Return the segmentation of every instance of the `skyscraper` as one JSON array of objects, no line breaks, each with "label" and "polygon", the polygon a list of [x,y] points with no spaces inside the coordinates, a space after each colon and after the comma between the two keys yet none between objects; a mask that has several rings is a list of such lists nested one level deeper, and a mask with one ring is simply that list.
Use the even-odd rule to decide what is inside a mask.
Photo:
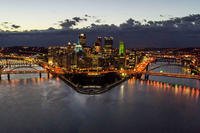
[{"label": "skyscraper", "polygon": [[94,48],[95,52],[100,53],[101,51],[102,41],[102,37],[98,37],[96,41],[95,40]]},{"label": "skyscraper", "polygon": [[105,37],[104,40],[104,45],[105,49],[112,49],[113,45],[113,37]]},{"label": "skyscraper", "polygon": [[95,43],[95,46],[102,46],[102,37],[98,37]]},{"label": "skyscraper", "polygon": [[109,55],[113,54],[112,53],[113,43],[113,37],[105,37],[104,40],[104,52]]},{"label": "skyscraper", "polygon": [[78,42],[79,43],[75,45],[75,49],[74,49],[76,53],[77,53],[83,50],[83,49],[82,45]]},{"label": "skyscraper", "polygon": [[119,45],[119,55],[121,56],[125,56],[125,46],[124,42],[121,41]]},{"label": "skyscraper", "polygon": [[86,42],[87,44],[86,39],[86,34],[79,34],[79,41],[81,46],[84,47],[87,45]]}]

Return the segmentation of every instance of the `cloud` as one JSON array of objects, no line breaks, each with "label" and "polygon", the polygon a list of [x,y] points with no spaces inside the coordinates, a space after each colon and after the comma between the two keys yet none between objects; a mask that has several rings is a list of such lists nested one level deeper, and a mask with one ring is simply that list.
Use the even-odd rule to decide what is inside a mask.
[{"label": "cloud", "polygon": [[[113,24],[100,24],[94,22],[96,19],[85,17],[87,16],[81,17],[75,17],[71,19],[67,19],[58,23],[63,28],[58,30],[59,29],[49,28],[48,30],[40,31],[25,32],[19,36],[8,36],[10,37],[5,36],[0,38],[0,42],[3,42],[7,47],[7,44],[13,45],[24,44],[24,41],[31,45],[43,44],[45,46],[53,44],[57,45],[58,44],[65,44],[66,40],[76,42],[77,40],[77,35],[80,33],[86,33],[88,37],[87,36],[88,41],[88,45],[93,44],[97,36],[113,36],[115,39],[115,44],[118,48],[119,40],[124,40],[126,45],[131,48],[138,47],[195,47],[199,47],[200,38],[198,37],[200,34],[200,15],[191,15],[184,17],[171,18],[171,19],[159,21],[151,21],[143,20],[142,22],[135,20],[132,17],[118,26]],[[73,29],[73,27],[84,21],[83,18],[91,19],[94,23],[89,26],[85,28],[79,29]],[[69,29],[71,30],[64,30]],[[11,25],[10,24],[5,25]]]},{"label": "cloud", "polygon": [[65,21],[61,21],[60,24],[60,25],[62,28],[63,29],[69,29],[78,24],[77,23],[77,22],[73,20],[66,19]]},{"label": "cloud", "polygon": [[57,30],[55,28],[51,27],[50,27],[46,30],[52,31],[53,30]]},{"label": "cloud", "polygon": [[3,22],[3,24],[9,24],[9,22]]},{"label": "cloud", "polygon": [[73,19],[67,19],[64,21],[60,21],[59,23],[59,27],[60,25],[62,29],[72,29],[73,27],[74,26],[75,26],[84,21],[87,21],[87,18],[75,17],[71,18]]},{"label": "cloud", "polygon": [[132,18],[128,19],[125,23],[120,24],[120,26],[119,27],[123,29],[133,28],[134,27],[139,26],[142,24],[138,21],[134,20]]},{"label": "cloud", "polygon": [[89,18],[96,19],[97,17],[96,16],[92,16],[87,14],[83,15],[87,18]]},{"label": "cloud", "polygon": [[99,23],[103,22],[102,21],[101,19],[98,19],[94,22]]},{"label": "cloud", "polygon": [[86,18],[75,17],[71,19],[75,21],[78,22],[76,23],[83,21],[87,21],[87,18]]},{"label": "cloud", "polygon": [[9,22],[2,22],[1,24],[0,22],[0,27],[1,31],[7,31],[7,32],[19,29],[21,26],[14,24],[13,24]]},{"label": "cloud", "polygon": [[21,27],[21,26],[13,24],[10,26],[15,29],[17,29]]},{"label": "cloud", "polygon": [[166,17],[164,15],[160,15],[160,17]]},{"label": "cloud", "polygon": [[87,18],[93,17],[87,14],[85,14],[85,17],[89,17]]}]

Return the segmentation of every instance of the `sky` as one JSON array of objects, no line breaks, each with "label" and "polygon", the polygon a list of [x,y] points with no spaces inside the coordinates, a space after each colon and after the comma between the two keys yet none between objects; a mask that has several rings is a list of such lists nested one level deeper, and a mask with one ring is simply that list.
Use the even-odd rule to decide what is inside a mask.
[{"label": "sky", "polygon": [[196,14],[200,13],[200,7],[199,9],[200,1],[198,0],[0,0],[0,23],[5,22],[21,26],[20,30],[46,29],[52,27],[59,28],[59,21],[63,21],[66,19],[70,19],[77,16],[80,17],[84,17],[86,13],[92,17],[88,21],[80,23],[76,28],[80,28],[88,26],[92,23],[95,23],[95,20],[101,19],[101,24],[114,24],[118,25],[124,22],[130,18],[141,21],[145,19],[148,20],[165,20],[174,17],[181,17],[186,16],[190,14]]}]

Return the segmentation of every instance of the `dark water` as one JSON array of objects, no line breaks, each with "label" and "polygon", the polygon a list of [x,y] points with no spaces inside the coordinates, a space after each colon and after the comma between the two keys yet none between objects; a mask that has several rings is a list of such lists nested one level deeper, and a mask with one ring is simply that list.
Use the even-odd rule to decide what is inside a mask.
[{"label": "dark water", "polygon": [[[49,79],[45,78],[39,79],[36,74],[30,79],[20,79],[19,74],[10,81],[3,80],[0,84],[0,133],[70,133],[74,133],[78,132],[83,133],[108,133],[112,132],[121,133],[200,133],[200,98],[199,100],[200,91],[192,88],[199,88],[199,80],[193,80],[187,83],[194,86],[190,87],[174,85],[154,81],[144,81],[131,79],[103,94],[93,96],[80,94],[76,92],[62,81],[58,79]],[[153,79],[164,80],[169,80],[161,77],[149,77]],[[170,81],[175,83],[180,80],[184,83],[184,79],[178,79]]]}]

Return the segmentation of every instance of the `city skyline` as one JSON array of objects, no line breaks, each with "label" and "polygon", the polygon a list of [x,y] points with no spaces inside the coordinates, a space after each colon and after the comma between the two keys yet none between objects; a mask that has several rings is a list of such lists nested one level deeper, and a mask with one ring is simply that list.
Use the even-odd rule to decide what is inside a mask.
[{"label": "city skyline", "polygon": [[87,19],[87,21],[82,21],[77,24],[72,28],[81,28],[89,26],[93,23],[98,25],[105,24],[114,24],[118,26],[123,23],[130,18],[143,22],[145,20],[150,21],[150,20],[154,21],[167,20],[171,18],[178,17],[182,17],[186,16],[190,14],[199,14],[200,10],[198,6],[200,2],[196,0],[188,1],[185,0],[180,2],[171,0],[169,1],[161,0],[163,1],[148,1],[150,0],[134,1],[129,0],[121,1],[123,0],[115,1],[109,0],[107,1],[103,0],[99,1],[97,0],[93,1],[89,0],[83,1],[80,0],[76,1],[61,0],[57,1],[49,1],[45,0],[41,1],[35,0],[36,1],[31,0],[27,1],[23,0],[17,1],[11,0],[6,1],[1,1],[0,10],[0,15],[1,17],[0,22],[1,24],[0,29],[5,30],[15,30],[19,31],[28,30],[35,30],[33,29],[42,30],[52,27],[57,29],[62,28],[59,24],[68,19],[72,19],[76,17],[84,19]]},{"label": "city skyline", "polygon": [[199,123],[200,119],[200,29],[200,1],[196,0],[119,0],[20,0],[0,0],[0,108],[0,133],[98,133],[174,133],[178,132],[185,133],[198,133],[200,129]]}]

